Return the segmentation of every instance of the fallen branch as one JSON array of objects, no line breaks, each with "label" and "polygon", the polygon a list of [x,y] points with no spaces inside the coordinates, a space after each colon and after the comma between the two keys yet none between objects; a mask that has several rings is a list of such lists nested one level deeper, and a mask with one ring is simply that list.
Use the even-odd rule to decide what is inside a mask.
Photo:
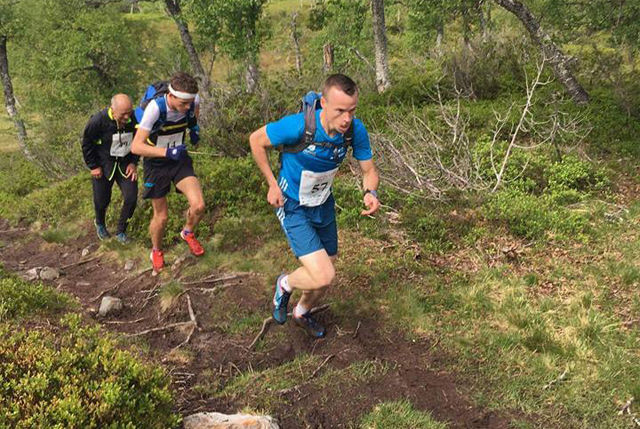
[{"label": "fallen branch", "polygon": [[185,289],[185,291],[199,291],[203,293],[212,293],[237,285],[237,283],[233,283],[224,285],[219,285],[212,287],[198,287]]},{"label": "fallen branch", "polygon": [[189,342],[192,336],[197,328],[197,321],[191,302],[189,294],[186,295],[187,300],[189,316],[191,321],[186,323],[192,323],[192,327],[190,331],[185,340],[170,350],[169,354],[170,354]]},{"label": "fallen branch", "polygon": [[18,232],[25,231],[28,229],[26,228],[14,228],[12,229],[0,230],[0,233],[7,233]]},{"label": "fallen branch", "polygon": [[119,281],[115,286],[102,292],[91,300],[91,302],[97,301],[98,300],[108,293],[115,292],[116,292],[120,285],[125,282],[128,278],[129,277],[125,277]]},{"label": "fallen branch", "polygon": [[135,337],[145,335],[150,333],[157,332],[174,328],[179,327],[190,325],[194,325],[193,324],[192,320],[187,322],[182,322],[174,323],[160,327],[153,328],[142,331],[137,333],[129,334],[125,335],[128,337]]},{"label": "fallen branch", "polygon": [[[249,346],[248,348],[251,350],[259,340],[263,338],[266,334],[270,326],[273,321],[273,317],[269,317],[263,320],[262,327],[260,331]],[[318,313],[326,310],[329,308],[329,304],[325,304],[314,308],[310,310],[310,314]],[[294,314],[291,312],[286,315],[290,317]]]},{"label": "fallen branch", "polygon": [[204,278],[199,280],[187,282],[183,282],[182,285],[185,286],[201,284],[215,283],[222,282],[235,279],[239,277],[239,275],[228,275],[230,276],[225,276],[217,278]]},{"label": "fallen branch", "polygon": [[90,262],[99,258],[100,257],[96,256],[91,258],[83,260],[82,260],[60,267],[60,271],[62,271],[69,268],[80,265]]}]

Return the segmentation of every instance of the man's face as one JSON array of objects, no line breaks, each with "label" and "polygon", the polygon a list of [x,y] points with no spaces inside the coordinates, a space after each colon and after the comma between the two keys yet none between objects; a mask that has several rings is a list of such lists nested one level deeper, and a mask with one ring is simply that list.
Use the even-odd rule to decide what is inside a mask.
[{"label": "man's face", "polygon": [[354,117],[355,112],[358,100],[358,92],[351,96],[347,94],[337,87],[331,87],[327,93],[322,96],[321,101],[328,127],[328,132],[337,132],[343,134],[348,130]]},{"label": "man's face", "polygon": [[127,104],[123,105],[118,105],[112,108],[112,113],[113,117],[119,124],[123,124],[127,122],[130,118],[132,114],[132,108],[131,104]]},{"label": "man's face", "polygon": [[169,102],[171,108],[181,113],[186,113],[194,100],[192,99],[187,100],[175,96],[171,94],[168,94],[168,98]]}]

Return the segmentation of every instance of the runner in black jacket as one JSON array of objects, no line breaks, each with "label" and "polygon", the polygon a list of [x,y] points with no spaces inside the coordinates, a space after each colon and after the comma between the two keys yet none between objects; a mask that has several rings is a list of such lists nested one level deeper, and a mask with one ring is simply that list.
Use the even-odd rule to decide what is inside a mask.
[{"label": "runner in black jacket", "polygon": [[93,188],[93,196],[95,212],[95,224],[98,237],[102,240],[110,236],[105,224],[105,214],[111,199],[111,194],[113,183],[117,183],[121,190],[124,202],[121,212],[116,235],[117,239],[123,243],[127,242],[126,230],[127,224],[134,212],[137,202],[137,167],[139,156],[130,153],[131,144],[136,126],[136,121],[132,113],[132,103],[128,95],[122,94],[116,94],[111,100],[111,106],[100,111],[93,115],[86,126],[83,134],[82,147],[85,162],[91,171]]}]

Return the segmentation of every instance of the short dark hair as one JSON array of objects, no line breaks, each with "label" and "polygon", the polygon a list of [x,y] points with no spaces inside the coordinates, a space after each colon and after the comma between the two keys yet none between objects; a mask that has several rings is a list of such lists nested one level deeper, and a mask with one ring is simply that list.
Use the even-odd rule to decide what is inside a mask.
[{"label": "short dark hair", "polygon": [[355,82],[349,77],[343,74],[331,74],[325,81],[323,90],[323,94],[327,94],[332,87],[336,87],[342,91],[347,95],[352,96],[358,92],[358,88]]},{"label": "short dark hair", "polygon": [[170,83],[172,88],[178,91],[186,92],[192,94],[198,93],[198,84],[194,77],[187,73],[183,72],[177,72],[171,77]]}]

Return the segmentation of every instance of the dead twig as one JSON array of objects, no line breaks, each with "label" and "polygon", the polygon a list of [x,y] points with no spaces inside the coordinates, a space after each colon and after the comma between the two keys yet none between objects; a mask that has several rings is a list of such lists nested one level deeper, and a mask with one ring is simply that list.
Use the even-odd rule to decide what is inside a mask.
[{"label": "dead twig", "polygon": [[93,261],[99,258],[100,257],[97,256],[83,260],[78,261],[74,263],[73,263],[60,267],[60,271],[76,266],[77,266]]},{"label": "dead twig", "polygon": [[[249,346],[249,350],[253,349],[257,342],[264,337],[273,321],[273,317],[269,317],[263,320],[262,327],[260,331]],[[327,310],[329,308],[329,304],[325,304],[314,308],[310,310],[310,314],[313,314]],[[290,317],[294,314],[291,312],[286,316]]]},{"label": "dead twig", "polygon": [[313,379],[320,370],[320,369],[324,367],[325,364],[335,356],[336,355],[331,354],[325,359],[311,375],[309,378],[309,379]]},{"label": "dead twig", "polygon": [[545,390],[551,387],[557,383],[565,380],[568,373],[568,369],[569,368],[565,369],[563,373],[558,376],[557,378],[551,381],[544,386],[543,385],[543,390]]},{"label": "dead twig", "polygon": [[359,320],[358,323],[352,337],[353,338],[355,339],[357,337],[361,323]]},{"label": "dead twig", "polygon": [[623,406],[618,413],[618,415],[623,415],[626,411],[626,413],[630,414],[631,412],[630,408],[634,400],[634,397],[631,397]]},{"label": "dead twig", "polygon": [[102,322],[105,324],[119,325],[122,324],[131,324],[140,322],[146,319],[146,317],[144,317],[131,321],[108,321]]}]

